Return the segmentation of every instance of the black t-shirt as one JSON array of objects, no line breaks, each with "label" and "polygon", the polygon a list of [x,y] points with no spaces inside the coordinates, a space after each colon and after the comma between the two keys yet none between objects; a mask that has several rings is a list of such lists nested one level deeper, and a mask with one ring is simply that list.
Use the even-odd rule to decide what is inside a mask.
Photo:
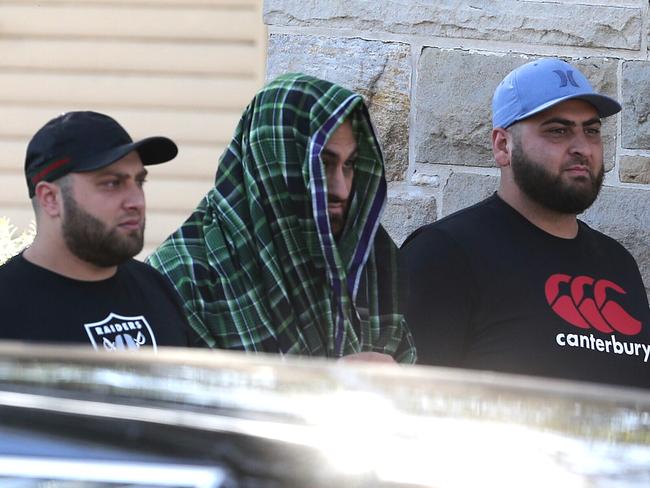
[{"label": "black t-shirt", "polygon": [[151,347],[156,350],[158,346],[188,346],[191,334],[176,293],[156,270],[145,264],[132,259],[119,266],[115,275],[108,279],[99,281],[80,281],[63,276],[31,263],[19,254],[0,267],[0,338],[5,339],[54,343],[82,343],[92,345],[95,349],[113,351]]},{"label": "black t-shirt", "polygon": [[420,229],[408,238],[400,252],[400,259],[409,276],[409,293],[407,319],[415,339],[419,363],[501,371],[643,387],[650,387],[650,313],[645,289],[635,260],[619,243],[579,222],[578,235],[573,239],[564,239],[553,236],[536,227],[495,195],[482,202]]}]

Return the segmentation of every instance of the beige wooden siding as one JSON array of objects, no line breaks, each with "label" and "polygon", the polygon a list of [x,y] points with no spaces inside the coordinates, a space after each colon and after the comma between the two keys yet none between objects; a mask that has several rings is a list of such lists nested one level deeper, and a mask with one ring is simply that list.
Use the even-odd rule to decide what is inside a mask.
[{"label": "beige wooden siding", "polygon": [[0,216],[7,216],[21,229],[26,229],[33,217],[23,176],[24,153],[31,135],[49,119],[65,111],[87,109],[108,113],[121,122],[134,138],[156,135],[170,136],[179,146],[179,156],[171,163],[151,168],[146,190],[148,207],[145,252],[150,251],[185,219],[212,183],[218,159],[233,131],[241,112],[264,79],[265,34],[261,16],[261,0],[74,0],[0,1],[0,188]]}]

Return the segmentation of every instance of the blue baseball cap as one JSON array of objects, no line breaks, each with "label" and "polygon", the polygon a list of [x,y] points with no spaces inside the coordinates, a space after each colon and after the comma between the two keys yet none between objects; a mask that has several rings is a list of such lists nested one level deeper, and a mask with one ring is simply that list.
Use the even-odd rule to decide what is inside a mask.
[{"label": "blue baseball cap", "polygon": [[607,117],[617,113],[621,110],[621,106],[615,99],[596,93],[584,75],[576,68],[562,60],[554,58],[547,58],[530,62],[519,67],[509,73],[501,82],[495,90],[492,103],[492,120],[494,128],[506,128],[513,124],[569,99],[581,99],[593,105],[601,118]]}]

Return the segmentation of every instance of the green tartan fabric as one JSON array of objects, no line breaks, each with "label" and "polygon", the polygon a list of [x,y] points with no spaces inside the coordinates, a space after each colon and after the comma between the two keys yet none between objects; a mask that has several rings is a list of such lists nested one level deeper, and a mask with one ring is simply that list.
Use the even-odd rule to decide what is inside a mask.
[{"label": "green tartan fabric", "polygon": [[[287,74],[276,79],[259,92],[246,109],[219,164],[214,185],[187,221],[148,258],[148,262],[166,276],[180,293],[192,327],[207,346],[250,351],[335,357],[363,351],[388,353],[401,362],[415,363],[415,346],[399,307],[396,247],[379,222],[387,194],[382,157],[362,97],[329,82],[301,74]],[[359,148],[347,221],[337,243],[332,235],[327,214],[327,185],[320,152],[326,141],[345,119],[350,117]]]}]

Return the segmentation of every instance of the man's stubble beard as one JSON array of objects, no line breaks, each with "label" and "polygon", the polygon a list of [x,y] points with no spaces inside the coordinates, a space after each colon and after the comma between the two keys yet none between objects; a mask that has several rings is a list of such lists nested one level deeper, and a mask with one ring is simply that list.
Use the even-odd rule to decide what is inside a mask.
[{"label": "man's stubble beard", "polygon": [[65,215],[62,224],[63,238],[70,251],[79,258],[100,267],[110,267],[118,265],[138,254],[143,247],[144,222],[141,230],[135,230],[126,235],[120,235],[117,229],[110,229],[98,219],[81,208],[74,199],[69,191],[62,191]]},{"label": "man's stubble beard", "polygon": [[338,239],[342,233],[345,225],[345,217],[330,215],[329,216],[332,233],[335,239]]},{"label": "man's stubble beard", "polygon": [[[555,176],[541,163],[529,157],[523,150],[517,136],[515,136],[512,154],[511,165],[515,182],[521,191],[534,201],[543,207],[564,214],[579,214],[591,206],[598,196],[604,177],[604,168],[603,164],[595,177],[589,169],[590,180],[589,184],[584,185],[565,183],[562,178],[563,172],[561,171]],[[581,162],[577,160],[569,163],[570,165]]]}]

